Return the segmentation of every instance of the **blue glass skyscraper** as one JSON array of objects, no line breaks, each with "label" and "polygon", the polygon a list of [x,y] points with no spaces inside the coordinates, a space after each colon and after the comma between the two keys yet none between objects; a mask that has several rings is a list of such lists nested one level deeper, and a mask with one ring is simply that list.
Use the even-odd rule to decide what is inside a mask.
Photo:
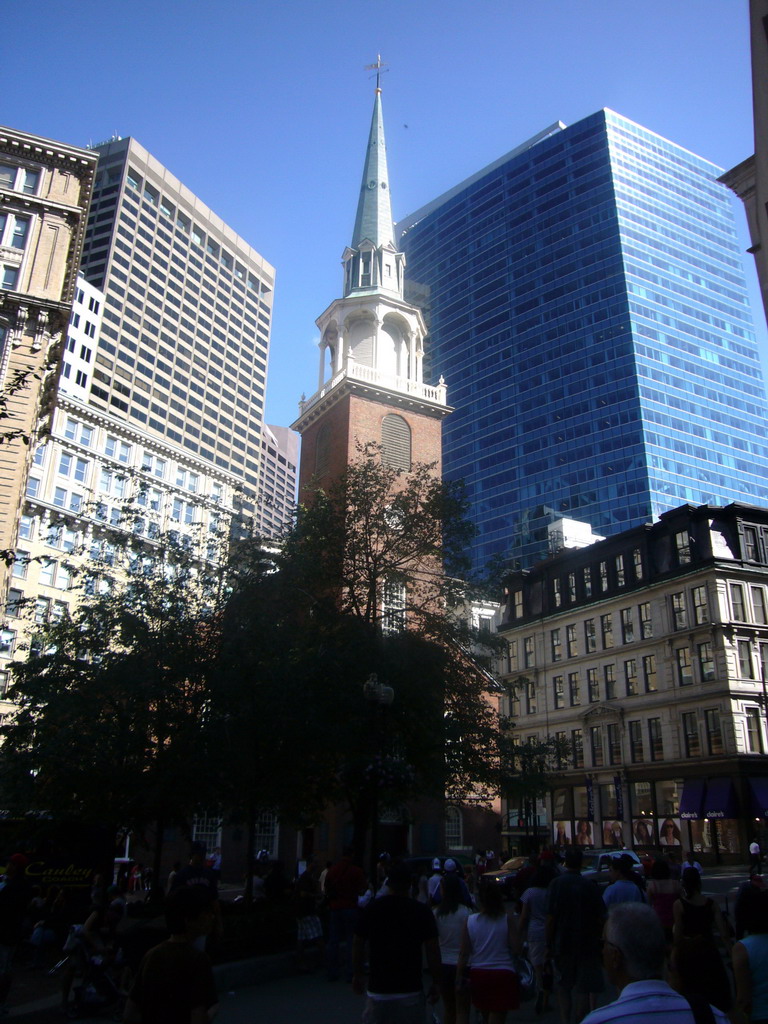
[{"label": "blue glass skyscraper", "polygon": [[428,315],[431,376],[445,375],[453,413],[444,423],[443,452],[445,476],[465,479],[478,532],[473,558],[478,567],[501,554],[524,566],[546,554],[546,524],[562,516],[589,522],[596,533],[609,535],[650,520],[684,502],[726,504],[732,500],[768,506],[768,425],[766,399],[729,194],[717,180],[720,168],[606,109],[571,126],[555,125],[399,223],[400,245],[407,258],[407,277]]}]

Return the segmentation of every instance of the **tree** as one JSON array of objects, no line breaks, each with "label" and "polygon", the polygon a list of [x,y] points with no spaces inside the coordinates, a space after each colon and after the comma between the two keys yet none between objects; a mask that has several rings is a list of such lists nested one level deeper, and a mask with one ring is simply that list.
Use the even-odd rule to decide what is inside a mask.
[{"label": "tree", "polygon": [[205,778],[190,786],[190,765],[196,765],[203,717],[207,706],[207,671],[217,639],[218,573],[204,573],[184,549],[168,543],[151,548],[136,542],[123,549],[124,563],[118,578],[105,579],[66,617],[36,635],[27,660],[13,664],[14,683],[8,696],[18,707],[11,722],[3,726],[0,776],[4,805],[12,810],[49,812],[106,825],[114,831],[119,825],[141,832],[152,823],[156,831],[156,868],[164,824],[183,823],[200,800]]},{"label": "tree", "polygon": [[393,626],[385,592],[403,591],[404,601],[401,611],[409,630],[431,635],[444,632],[446,604],[460,593],[466,593],[468,565],[466,550],[474,530],[467,517],[468,504],[461,483],[440,480],[431,464],[415,464],[408,473],[382,462],[380,445],[358,445],[358,457],[326,491],[314,487],[287,536],[279,563],[282,572],[309,594],[316,605],[331,603],[338,613],[351,615],[384,629]]},{"label": "tree", "polygon": [[[383,464],[378,447],[367,444],[337,483],[312,495],[279,549],[266,559],[263,552],[250,559],[238,552],[224,624],[219,692],[215,716],[228,723],[232,762],[229,773],[242,798],[277,810],[284,820],[314,821],[325,803],[345,801],[351,810],[357,854],[361,856],[374,791],[395,804],[415,795],[479,799],[498,789],[502,764],[498,712],[489,691],[496,684],[472,652],[479,639],[456,613],[468,587],[457,575],[470,534],[461,487],[436,479],[433,467],[418,464],[408,474]],[[394,690],[395,700],[385,713],[366,700],[363,683],[372,673]]]}]

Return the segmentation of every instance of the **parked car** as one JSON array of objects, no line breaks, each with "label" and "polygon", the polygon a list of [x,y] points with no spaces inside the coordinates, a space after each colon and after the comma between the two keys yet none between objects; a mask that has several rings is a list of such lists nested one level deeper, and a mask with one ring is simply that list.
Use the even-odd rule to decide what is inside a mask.
[{"label": "parked car", "polygon": [[609,868],[612,860],[624,855],[629,856],[634,864],[634,869],[640,878],[644,879],[644,867],[640,857],[633,850],[612,848],[605,849],[592,849],[584,851],[582,866],[582,876],[594,879],[600,888],[604,888],[610,883]]}]

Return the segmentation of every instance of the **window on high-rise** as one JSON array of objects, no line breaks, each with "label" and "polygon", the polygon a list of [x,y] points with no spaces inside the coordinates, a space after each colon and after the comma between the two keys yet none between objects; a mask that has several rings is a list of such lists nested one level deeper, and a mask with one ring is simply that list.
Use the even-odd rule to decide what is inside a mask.
[{"label": "window on high-rise", "polygon": [[692,596],[694,615],[694,624],[699,625],[703,624],[709,621],[709,616],[707,594],[707,587],[703,586],[697,586],[692,589]]},{"label": "window on high-rise", "polygon": [[747,747],[747,752],[758,754],[763,754],[763,739],[760,710],[755,707],[745,708],[745,716]]},{"label": "window on high-rise", "polygon": [[0,188],[21,192],[28,195],[32,195],[37,193],[41,175],[39,170],[4,163],[0,163]]},{"label": "window on high-rise", "polygon": [[733,618],[738,621],[747,621],[744,588],[742,584],[731,583],[730,586],[730,592],[732,612]]},{"label": "window on high-rise", "polygon": [[633,550],[633,562],[635,577],[636,581],[641,581],[644,577],[642,554],[641,549],[637,548]]},{"label": "window on high-rise", "polygon": [[768,624],[768,622],[765,593],[765,587],[758,585],[753,585],[749,587],[752,601],[752,610],[755,623],[763,625]]},{"label": "window on high-rise", "polygon": [[697,645],[700,674],[703,681],[712,681],[715,677],[715,667],[713,650],[713,646],[710,640]]},{"label": "window on high-rise", "polygon": [[688,564],[692,561],[691,554],[690,533],[686,530],[675,533],[674,539],[678,563],[680,565]]},{"label": "window on high-rise", "polygon": [[610,723],[607,726],[608,753],[609,765],[617,765],[622,763],[621,739],[618,724]]},{"label": "window on high-rise", "polygon": [[575,624],[569,624],[566,628],[566,635],[567,655],[569,658],[576,657],[578,654],[577,628]]},{"label": "window on high-rise", "polygon": [[764,561],[761,557],[761,550],[759,534],[756,527],[743,526],[744,552],[744,559],[751,561]]},{"label": "window on high-rise", "polygon": [[746,640],[737,640],[736,644],[739,668],[739,673],[742,678],[751,679],[755,678],[753,661],[752,656],[752,646],[750,641]]},{"label": "window on high-rise", "polygon": [[534,666],[534,639],[532,635],[524,638],[523,645],[524,643],[524,667],[529,668]]},{"label": "window on high-rise", "polygon": [[584,768],[584,763],[583,734],[581,729],[573,729],[571,733],[572,763],[572,768]]},{"label": "window on high-rise", "polygon": [[686,601],[684,592],[679,592],[671,595],[673,629],[680,630],[686,629],[688,625],[687,618]]},{"label": "window on high-rise", "polygon": [[555,662],[562,660],[562,647],[561,632],[560,627],[552,630],[550,635],[551,639],[551,651],[552,661]]},{"label": "window on high-rise", "polygon": [[656,692],[658,688],[657,675],[656,658],[654,654],[644,656],[642,660],[645,688],[645,692]]},{"label": "window on high-rise", "polygon": [[624,563],[624,558],[623,554],[619,554],[615,556],[616,583],[618,587],[623,587],[626,581]]},{"label": "window on high-rise", "polygon": [[621,618],[622,640],[625,645],[634,641],[634,628],[632,610],[631,608],[626,608],[621,610],[620,614]]},{"label": "window on high-rise", "polygon": [[609,649],[613,647],[612,613],[607,613],[601,616],[601,627],[603,647],[605,649]]},{"label": "window on high-rise", "polygon": [[632,763],[642,763],[644,760],[644,755],[642,733],[642,723],[638,720],[628,722],[629,732],[630,758]]},{"label": "window on high-rise", "polygon": [[605,697],[606,700],[611,700],[615,699],[616,695],[615,664],[604,665],[603,673],[604,671]]},{"label": "window on high-rise", "polygon": [[661,725],[661,718],[649,718],[648,723],[649,753],[651,761],[659,761],[663,760],[663,747]]},{"label": "window on high-rise", "polygon": [[640,634],[642,639],[648,639],[653,637],[653,633],[651,613],[651,606],[650,602],[643,602],[638,607],[640,622]]},{"label": "window on high-rise", "polygon": [[708,751],[709,755],[725,754],[722,730],[721,726],[720,713],[718,709],[708,709],[704,711]]},{"label": "window on high-rise", "polygon": [[565,706],[564,691],[564,679],[562,675],[553,677],[553,684],[554,706],[557,710]]},{"label": "window on high-rise", "polygon": [[597,650],[595,618],[591,618],[584,621],[585,645],[585,651],[588,653],[592,653]]},{"label": "window on high-rise", "polygon": [[583,584],[585,597],[592,597],[592,572],[591,567],[588,566],[583,568]]},{"label": "window on high-rise", "polygon": [[625,684],[626,695],[631,696],[636,695],[638,691],[637,684],[637,672],[636,659],[629,659],[624,662]]},{"label": "window on high-rise", "polygon": [[602,767],[604,763],[603,738],[602,726],[592,726],[590,729],[590,740],[592,763],[592,767]]},{"label": "window on high-rise", "polygon": [[687,646],[676,649],[675,654],[677,668],[678,684],[681,686],[691,685],[693,682],[693,676],[690,650]]},{"label": "window on high-rise", "polygon": [[588,699],[591,704],[599,701],[599,687],[598,672],[597,668],[592,667],[592,668],[587,669],[587,677]]},{"label": "window on high-rise", "polygon": [[570,706],[578,706],[580,703],[580,687],[579,672],[571,672],[568,675],[570,702]]},{"label": "window on high-rise", "polygon": [[683,732],[685,756],[690,757],[699,757],[701,754],[701,748],[699,730],[696,712],[686,712],[682,714],[682,728]]}]

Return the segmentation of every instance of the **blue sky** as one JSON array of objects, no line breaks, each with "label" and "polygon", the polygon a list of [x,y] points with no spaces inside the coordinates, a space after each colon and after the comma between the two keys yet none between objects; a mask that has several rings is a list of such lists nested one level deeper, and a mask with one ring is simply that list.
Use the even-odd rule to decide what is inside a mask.
[{"label": "blue sky", "polygon": [[[299,395],[316,390],[318,366],[314,320],[341,291],[340,256],[350,238],[373,98],[373,82],[364,68],[380,53],[391,69],[383,77],[383,98],[394,217],[401,218],[558,119],[571,124],[605,105],[726,168],[746,158],[753,150],[747,0],[364,0],[32,0],[4,7],[0,43],[1,123],[80,146],[118,134],[133,135],[278,269],[267,401],[267,420],[285,425],[295,417]],[[765,323],[753,285],[753,308],[765,346]],[[755,276],[749,256],[744,259],[752,282]]]}]

